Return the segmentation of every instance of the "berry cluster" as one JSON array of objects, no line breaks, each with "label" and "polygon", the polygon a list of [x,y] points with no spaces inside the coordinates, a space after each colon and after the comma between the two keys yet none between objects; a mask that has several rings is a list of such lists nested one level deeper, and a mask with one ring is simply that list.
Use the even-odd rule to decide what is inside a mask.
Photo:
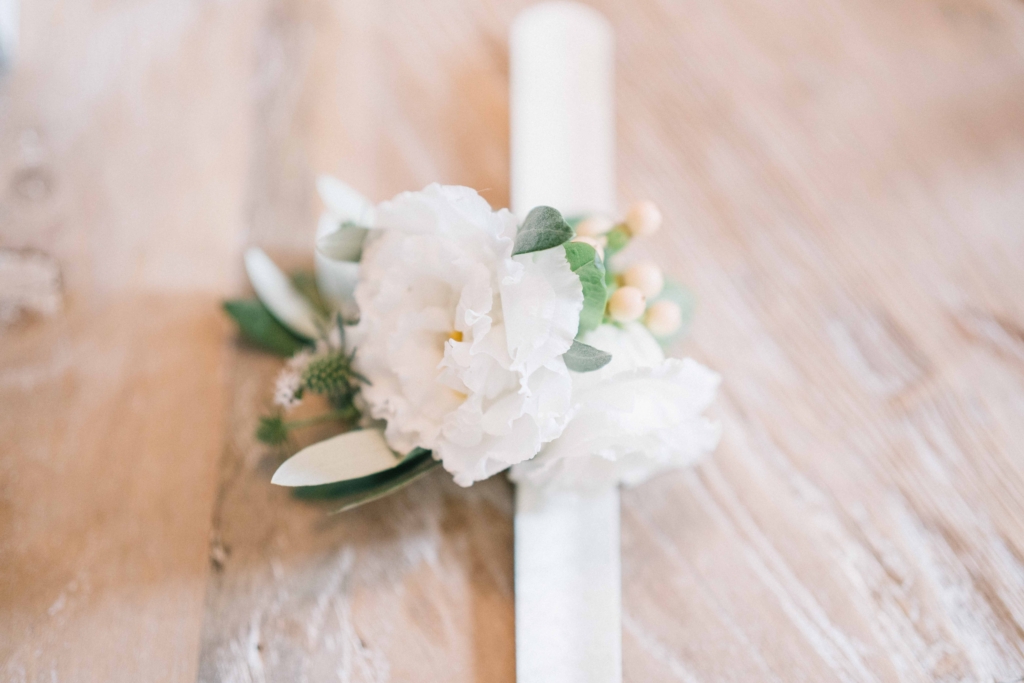
[{"label": "berry cluster", "polygon": [[[684,311],[679,302],[665,296],[666,284],[662,271],[653,261],[642,261],[633,264],[621,272],[608,271],[609,295],[606,310],[606,320],[623,323],[641,320],[656,338],[663,339],[670,338],[682,329],[684,321]],[[658,231],[662,224],[662,213],[652,201],[640,201],[631,206],[623,220],[616,222],[604,216],[595,215],[585,217],[575,225],[575,241],[587,243],[594,247],[603,258],[609,258],[627,245],[631,238],[649,236]]]}]

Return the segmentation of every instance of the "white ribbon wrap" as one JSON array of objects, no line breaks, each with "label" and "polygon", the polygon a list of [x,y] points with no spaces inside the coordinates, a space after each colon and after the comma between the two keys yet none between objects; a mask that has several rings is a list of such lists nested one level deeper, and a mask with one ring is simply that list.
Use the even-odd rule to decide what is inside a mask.
[{"label": "white ribbon wrap", "polygon": [[[548,2],[528,9],[517,18],[510,37],[512,208],[521,217],[537,205],[551,205],[567,215],[582,213],[615,213],[613,37],[609,24],[597,11],[573,2]],[[548,490],[523,482],[517,486],[515,525],[516,663],[518,683],[619,683],[621,679],[621,587],[618,488],[586,493]]]}]

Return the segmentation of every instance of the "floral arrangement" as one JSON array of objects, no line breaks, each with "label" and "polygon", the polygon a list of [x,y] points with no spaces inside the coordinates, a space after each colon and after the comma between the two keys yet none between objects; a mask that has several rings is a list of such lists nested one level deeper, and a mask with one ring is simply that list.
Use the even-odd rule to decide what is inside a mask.
[{"label": "floral arrangement", "polygon": [[[246,270],[258,298],[224,303],[245,337],[268,351],[289,357],[273,388],[278,413],[261,418],[256,437],[269,444],[285,444],[291,432],[316,422],[335,421],[348,431],[299,451],[280,466],[272,481],[309,494],[339,496],[342,510],[387,494],[441,464],[463,487],[507,470],[514,481],[561,487],[591,487],[638,482],[662,470],[690,464],[716,446],[720,428],[701,414],[717,393],[718,375],[690,359],[666,358],[661,348],[686,330],[693,306],[688,291],[664,278],[656,264],[642,261],[618,272],[609,265],[630,240],[654,233],[663,221],[656,205],[640,201],[618,222],[603,216],[564,217],[554,208],[539,206],[520,220],[507,210],[494,210],[472,188],[432,185],[374,206],[353,189],[326,175],[317,182],[326,209],[318,225],[314,274],[286,275],[258,248],[245,253]],[[311,393],[325,397],[330,411],[302,422],[285,417]]]}]

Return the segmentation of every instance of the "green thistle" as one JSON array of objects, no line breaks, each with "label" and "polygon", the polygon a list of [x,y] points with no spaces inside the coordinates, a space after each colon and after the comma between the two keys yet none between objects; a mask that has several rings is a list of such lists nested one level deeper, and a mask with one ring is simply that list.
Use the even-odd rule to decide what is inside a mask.
[{"label": "green thistle", "polygon": [[340,351],[311,361],[303,374],[303,386],[315,393],[329,395],[341,392],[346,392],[351,388],[350,379],[352,373],[348,357]]},{"label": "green thistle", "polygon": [[310,362],[303,374],[302,383],[305,388],[314,393],[325,395],[336,408],[350,408],[359,389],[358,383],[369,383],[364,377],[352,369],[353,354],[347,355],[339,351]]}]

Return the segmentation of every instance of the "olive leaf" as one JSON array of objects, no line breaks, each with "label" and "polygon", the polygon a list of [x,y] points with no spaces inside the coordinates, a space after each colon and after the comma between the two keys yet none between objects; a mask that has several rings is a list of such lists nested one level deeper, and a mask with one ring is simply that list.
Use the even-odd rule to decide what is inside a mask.
[{"label": "olive leaf", "polygon": [[582,373],[597,370],[608,364],[612,358],[610,354],[578,341],[574,340],[570,348],[563,356],[567,368],[572,371]]},{"label": "olive leaf", "polygon": [[397,465],[387,470],[363,477],[325,485],[294,488],[294,496],[305,499],[330,499],[341,504],[332,512],[337,513],[342,512],[391,494],[422,477],[442,463],[434,459],[431,452],[418,447]]},{"label": "olive leaf", "polygon": [[273,484],[291,487],[318,486],[363,478],[392,469],[399,463],[399,457],[388,446],[380,429],[360,429],[347,432],[304,448],[280,465],[271,480]]},{"label": "olive leaf", "polygon": [[259,247],[251,247],[244,253],[244,264],[250,281],[257,296],[271,314],[295,335],[310,340],[317,338],[323,321],[311,304],[299,292],[285,273]]},{"label": "olive leaf", "polygon": [[570,267],[579,277],[583,289],[584,301],[580,316],[578,335],[594,329],[602,323],[608,294],[608,289],[605,274],[605,267],[593,246],[579,242],[566,242],[564,246]]},{"label": "olive leaf", "polygon": [[545,206],[538,206],[531,210],[518,230],[515,239],[512,256],[550,249],[560,245],[571,239],[573,235],[572,229],[556,209]]},{"label": "olive leaf", "polygon": [[224,302],[222,307],[236,322],[244,338],[265,349],[281,356],[291,356],[305,346],[305,342],[281,324],[258,299],[237,299]]}]

